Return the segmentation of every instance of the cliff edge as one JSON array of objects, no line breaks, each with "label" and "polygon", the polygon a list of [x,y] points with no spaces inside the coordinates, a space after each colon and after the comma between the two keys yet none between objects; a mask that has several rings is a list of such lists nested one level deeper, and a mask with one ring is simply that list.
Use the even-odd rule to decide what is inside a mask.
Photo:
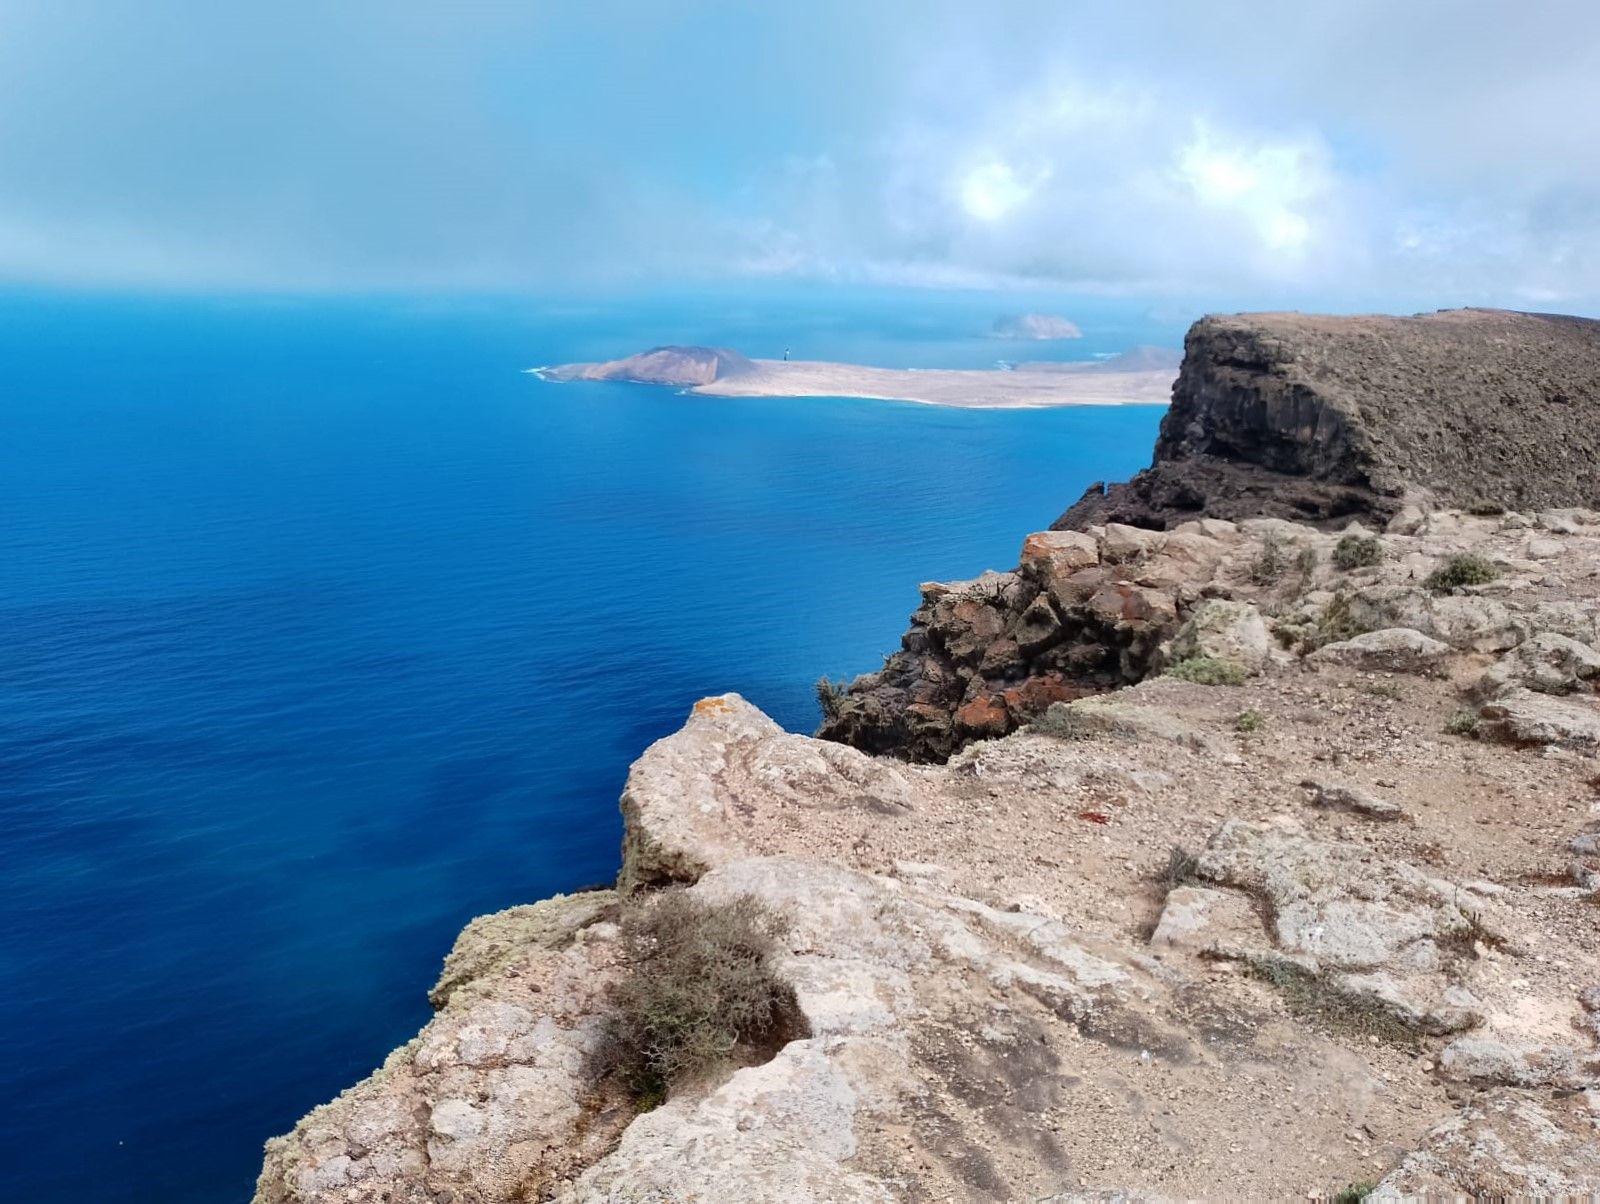
[{"label": "cliff edge", "polygon": [[[1028,729],[971,745],[942,766],[911,765],[785,732],[736,694],[709,698],[634,764],[621,799],[627,830],[619,889],[553,899],[473,921],[444,965],[431,1022],[371,1076],[267,1144],[256,1204],[619,1204],[623,1201],[886,1202],[1334,1198],[1591,1197],[1600,1191],[1600,596],[1600,512],[1569,511],[1524,521],[1437,512],[1413,533],[1371,537],[1267,520],[1210,526],[1205,591],[1167,647],[1174,672],[1101,696],[1057,705]],[[618,930],[675,886],[713,913],[749,898],[787,919],[772,962],[803,1014],[803,1034],[760,1058],[641,1101],[596,1080],[592,1061],[633,955]],[[1250,573],[1272,539],[1312,554],[1264,594]],[[1337,551],[1347,534],[1374,541],[1355,556]]]},{"label": "cliff edge", "polygon": [[[1271,314],[1205,318],[1193,325],[1151,466],[1126,483],[1093,488],[1046,532],[1029,537],[1015,569],[956,584],[927,584],[901,645],[881,669],[829,694],[820,734],[870,751],[921,760],[942,760],[970,741],[1014,731],[1054,703],[1134,683],[1159,668],[1159,650],[1209,586],[1218,551],[1212,534],[1218,521],[1277,519],[1327,526],[1359,520],[1376,530],[1413,531],[1425,505],[1497,512],[1600,504],[1600,321],[1462,309],[1411,318]],[[1251,581],[1235,587],[1258,591],[1291,569],[1296,550],[1264,549]]]}]

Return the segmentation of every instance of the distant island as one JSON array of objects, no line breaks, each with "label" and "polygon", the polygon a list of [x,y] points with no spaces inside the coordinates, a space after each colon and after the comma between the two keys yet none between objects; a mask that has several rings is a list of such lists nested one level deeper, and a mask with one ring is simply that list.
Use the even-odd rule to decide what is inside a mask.
[{"label": "distant island", "polygon": [[1006,339],[1042,341],[1077,339],[1082,337],[1082,331],[1075,323],[1061,316],[1036,313],[1004,316],[996,320],[991,330],[993,337]]},{"label": "distant island", "polygon": [[1144,347],[1098,361],[1074,363],[1032,362],[988,370],[962,369],[892,369],[834,362],[752,359],[730,349],[697,346],[663,346],[617,360],[536,368],[528,370],[547,381],[614,381],[671,386],[704,395],[750,397],[844,396],[971,408],[1027,408],[1072,405],[1166,405],[1181,357],[1176,351]]}]

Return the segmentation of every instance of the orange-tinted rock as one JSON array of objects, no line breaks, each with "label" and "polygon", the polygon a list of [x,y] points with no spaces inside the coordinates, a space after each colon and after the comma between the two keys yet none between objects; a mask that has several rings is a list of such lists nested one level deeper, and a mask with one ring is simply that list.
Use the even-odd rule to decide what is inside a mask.
[{"label": "orange-tinted rock", "polygon": [[991,694],[974,699],[956,710],[955,718],[958,726],[970,735],[985,736],[996,736],[1005,734],[1011,727],[1009,715],[1004,702]]}]

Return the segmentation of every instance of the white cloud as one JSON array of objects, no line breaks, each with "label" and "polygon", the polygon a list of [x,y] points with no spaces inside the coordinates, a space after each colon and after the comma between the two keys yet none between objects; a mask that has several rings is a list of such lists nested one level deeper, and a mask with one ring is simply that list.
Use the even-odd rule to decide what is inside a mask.
[{"label": "white cloud", "polygon": [[542,288],[640,279],[754,275],[902,281],[929,287],[1049,286],[1277,302],[1353,299],[1399,307],[1544,297],[1551,306],[1600,305],[1600,7],[1589,0],[1457,0],[1448,7],[1377,0],[1268,0],[1125,1],[813,0],[806,5],[598,0],[582,6],[466,6],[446,20],[419,0],[284,1],[267,15],[196,0],[172,0],[184,17],[156,27],[127,0],[95,0],[96,20],[75,19],[64,6],[17,0],[0,44],[0,281],[280,288]]}]

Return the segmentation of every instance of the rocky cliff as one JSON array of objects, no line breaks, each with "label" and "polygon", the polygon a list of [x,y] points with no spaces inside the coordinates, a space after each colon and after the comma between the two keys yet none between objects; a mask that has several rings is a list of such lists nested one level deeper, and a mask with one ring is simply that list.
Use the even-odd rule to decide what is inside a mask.
[{"label": "rocky cliff", "polygon": [[1357,517],[1380,522],[1394,515],[1407,495],[1424,495],[1438,505],[1532,508],[1600,503],[1600,321],[1489,310],[1457,310],[1413,317],[1323,317],[1295,314],[1257,314],[1204,318],[1193,326],[1151,467],[1126,484],[1094,487],[1055,524],[1064,530],[1110,521],[1160,529],[1199,515],[1220,518],[1271,516],[1313,521]]},{"label": "rocky cliff", "polygon": [[[257,1204],[486,1204],[503,1201],[1014,1201],[1327,1198],[1356,1184],[1373,1199],[1596,1195],[1600,1171],[1600,513],[1572,511],[1488,518],[1443,511],[1358,548],[1306,524],[1217,522],[1184,538],[1207,565],[1198,600],[1166,649],[1179,672],[1052,708],[1036,726],[968,747],[942,765],[913,765],[784,732],[735,694],[708,699],[633,766],[621,801],[628,830],[619,888],[546,901],[473,921],[444,965],[431,1022],[370,1077],[268,1144]],[[803,1010],[806,1033],[764,1060],[676,1090],[647,1112],[594,1081],[590,1058],[615,1002],[607,987],[630,969],[616,920],[674,883],[713,909],[752,896],[789,919],[774,963]],[[1269,540],[1310,553],[1269,590],[1250,578]],[[1109,534],[1091,540],[1100,559],[1132,553]]]},{"label": "rocky cliff", "polygon": [[1257,315],[1205,318],[1193,326],[1151,467],[1124,484],[1094,488],[1054,524],[1058,532],[1031,536],[1014,570],[960,583],[927,585],[898,653],[829,703],[820,734],[874,752],[940,760],[971,740],[1011,732],[1055,702],[1138,681],[1160,666],[1160,648],[1203,597],[1218,591],[1259,593],[1290,572],[1292,552],[1261,547],[1261,562],[1241,581],[1215,581],[1218,520],[1292,519],[1327,526],[1352,520],[1409,530],[1425,505],[1447,504],[1481,510],[1600,504],[1600,321],[1469,309],[1412,318]]},{"label": "rocky cliff", "polygon": [[[1312,522],[1155,513],[1163,529],[1111,521],[1027,536],[1017,571],[929,587],[902,655],[830,705],[830,733],[894,757],[785,732],[736,694],[708,698],[634,764],[623,793],[624,859],[616,888],[557,898],[474,920],[459,938],[430,997],[435,1017],[370,1076],[268,1143],[255,1204],[426,1204],[1030,1200],[1600,1198],[1600,511],[1567,505],[1478,514],[1433,506],[1458,455],[1526,501],[1565,500],[1591,485],[1578,456],[1552,450],[1544,480],[1518,484],[1519,427],[1494,449],[1473,449],[1455,419],[1425,427],[1281,368],[1226,369],[1202,322],[1185,363],[1192,417],[1162,434],[1173,464],[1202,457],[1268,510],[1267,474],[1343,497],[1367,520],[1328,530],[1337,506],[1299,508]],[[783,1040],[749,1048],[661,1095],[622,1091],[600,1056],[644,956],[628,925],[660,911],[663,889],[713,915],[754,906],[779,917],[768,964],[797,1013]],[[1553,321],[1497,315],[1420,320],[1444,326]],[[1476,374],[1527,411],[1491,356]],[[1546,407],[1594,406],[1594,392],[1543,396]]]}]

